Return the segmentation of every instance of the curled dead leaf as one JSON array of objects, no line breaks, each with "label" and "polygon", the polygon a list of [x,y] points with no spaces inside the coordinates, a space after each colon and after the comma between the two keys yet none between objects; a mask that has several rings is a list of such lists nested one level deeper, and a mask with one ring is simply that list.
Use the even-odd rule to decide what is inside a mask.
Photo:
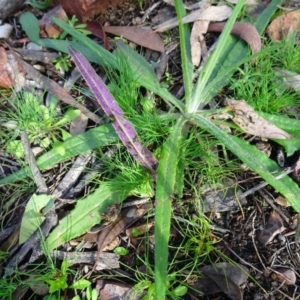
[{"label": "curled dead leaf", "polygon": [[[251,48],[253,54],[260,52],[261,48],[261,39],[259,34],[257,30],[252,24],[248,23],[236,22],[233,27],[231,31],[231,34],[233,34],[239,37],[249,44]],[[208,32],[221,32],[223,29],[226,23],[225,22],[222,22],[218,23],[211,23],[208,28]]]},{"label": "curled dead leaf", "polygon": [[246,100],[236,100],[225,98],[225,104],[229,106],[234,113],[233,121],[238,125],[247,133],[264,138],[283,139],[288,139],[293,137],[291,135],[278,127],[259,116],[251,106],[247,104]]}]

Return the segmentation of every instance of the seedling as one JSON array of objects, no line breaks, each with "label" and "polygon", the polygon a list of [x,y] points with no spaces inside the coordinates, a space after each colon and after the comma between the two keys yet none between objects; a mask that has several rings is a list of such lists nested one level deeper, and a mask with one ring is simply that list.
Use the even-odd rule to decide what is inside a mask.
[{"label": "seedling", "polygon": [[[7,152],[13,154],[17,157],[20,158],[24,156],[24,151],[21,142],[18,138],[19,131],[26,131],[28,135],[30,142],[34,143],[38,143],[40,147],[46,148],[52,145],[55,147],[61,147],[60,139],[65,140],[70,137],[70,134],[63,129],[64,125],[71,121],[79,115],[80,111],[72,108],[68,109],[64,116],[59,117],[57,110],[56,112],[57,99],[53,97],[50,102],[49,108],[43,105],[33,93],[25,92],[21,95],[16,97],[15,102],[11,102],[11,107],[1,113],[2,125],[7,128]],[[62,147],[59,152],[65,151]]]},{"label": "seedling", "polygon": [[[68,24],[73,28],[82,34],[86,36],[92,33],[91,32],[91,31],[84,29],[88,26],[85,24],[78,24],[78,18],[74,15],[73,14],[72,18],[67,20]],[[64,40],[66,37],[68,33],[64,31],[59,37],[60,40]]]},{"label": "seedling", "polygon": [[71,67],[70,55],[63,55],[63,54],[59,52],[59,56],[53,60],[53,61],[55,68],[55,69],[68,72],[69,70],[70,65]]}]

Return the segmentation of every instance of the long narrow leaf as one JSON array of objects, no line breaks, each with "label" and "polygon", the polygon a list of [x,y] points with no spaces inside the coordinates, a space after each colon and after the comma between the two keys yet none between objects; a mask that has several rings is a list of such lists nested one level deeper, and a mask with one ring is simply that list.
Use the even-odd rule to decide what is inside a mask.
[{"label": "long narrow leaf", "polygon": [[70,47],[69,51],[75,63],[103,109],[107,116],[112,120],[112,124],[121,140],[128,150],[138,162],[150,172],[154,177],[158,162],[151,152],[141,144],[138,140],[137,134],[132,126],[125,118],[123,112],[101,79],[97,75],[86,59],[77,51]]},{"label": "long narrow leaf", "polygon": [[176,10],[178,20],[180,40],[181,62],[185,93],[185,99],[186,105],[188,108],[191,101],[193,83],[193,66],[191,56],[190,35],[189,24],[182,24],[182,18],[187,15],[182,1],[182,0],[175,0],[174,2]]},{"label": "long narrow leaf", "polygon": [[176,179],[178,163],[180,159],[182,135],[182,132],[184,124],[184,120],[180,118],[173,129],[168,139],[163,146],[161,158],[159,163],[157,184],[156,189],[155,227],[155,287],[156,299],[166,299],[165,295],[167,286],[168,252],[168,245],[170,233],[171,211],[172,213],[171,204],[172,204],[171,197],[175,192]]},{"label": "long narrow leaf", "polygon": [[114,204],[119,204],[128,196],[129,192],[135,188],[135,185],[126,185],[127,189],[116,189],[114,182],[119,182],[121,177],[116,177],[110,181],[104,182],[101,183],[99,188],[96,189],[95,192],[89,195],[85,198],[77,201],[75,208],[64,218],[60,221],[58,225],[49,235],[45,242],[48,250],[52,250],[70,240],[83,234],[93,226],[100,223],[102,214],[106,211],[107,207]]},{"label": "long narrow leaf", "polygon": [[277,164],[266,156],[253,146],[247,142],[237,137],[229,135],[207,119],[199,115],[194,116],[195,123],[206,129],[218,139],[232,152],[248,166],[257,173],[272,186],[286,197],[287,200],[295,210],[296,212],[300,212],[300,189],[297,185],[292,179],[287,176],[284,177],[279,180],[275,178],[275,177],[271,172],[280,170]]}]

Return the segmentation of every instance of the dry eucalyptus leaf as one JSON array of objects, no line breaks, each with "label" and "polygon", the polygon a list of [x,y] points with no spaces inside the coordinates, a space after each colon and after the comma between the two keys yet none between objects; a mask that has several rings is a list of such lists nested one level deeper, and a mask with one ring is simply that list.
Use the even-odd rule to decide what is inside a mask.
[{"label": "dry eucalyptus leaf", "polygon": [[104,26],[103,29],[106,33],[110,33],[116,35],[121,36],[137,44],[155,51],[162,52],[164,51],[164,43],[160,36],[158,34],[147,28],[141,28],[133,26]]},{"label": "dry eucalyptus leaf", "polygon": [[233,121],[243,129],[247,133],[264,138],[283,139],[288,139],[293,137],[286,132],[259,116],[251,106],[247,104],[246,100],[239,100],[239,101],[226,98],[225,103],[234,113]]},{"label": "dry eucalyptus leaf", "polygon": [[[183,24],[188,23],[190,23],[198,20],[213,21],[222,21],[228,19],[232,12],[231,8],[225,5],[222,5],[218,6],[211,6],[205,9],[201,9],[193,11],[182,19]],[[159,25],[154,27],[156,33],[157,32],[163,32],[167,30],[171,29],[177,26],[178,24],[178,19],[177,17],[163,23]]]}]

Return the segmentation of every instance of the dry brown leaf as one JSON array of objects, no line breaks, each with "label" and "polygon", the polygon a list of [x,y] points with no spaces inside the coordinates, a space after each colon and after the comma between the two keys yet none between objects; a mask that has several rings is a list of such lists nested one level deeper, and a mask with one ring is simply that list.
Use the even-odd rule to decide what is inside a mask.
[{"label": "dry brown leaf", "polygon": [[194,22],[190,37],[191,49],[192,62],[194,66],[199,66],[201,58],[201,52],[202,54],[201,48],[202,48],[200,44],[205,43],[204,36],[203,34],[207,32],[209,21],[200,21],[200,20]]},{"label": "dry brown leaf", "polygon": [[154,33],[151,29],[141,28],[133,26],[105,26],[103,28],[105,32],[124,37],[125,38],[137,44],[155,51],[162,52],[164,52],[164,45],[163,41],[159,35],[155,32]]},{"label": "dry brown leaf", "polygon": [[139,298],[138,296],[134,296],[132,292],[133,292],[132,285],[127,283],[122,283],[115,281],[102,280],[98,280],[97,283],[97,287],[99,291],[99,299],[105,300],[120,299],[125,299],[138,300]]},{"label": "dry brown leaf", "polygon": [[282,40],[283,37],[291,32],[296,32],[294,31],[300,32],[300,10],[296,10],[289,12],[285,13],[274,19],[268,27],[266,31],[274,40],[278,41]]},{"label": "dry brown leaf", "polygon": [[210,21],[218,21],[227,19],[231,13],[229,10],[219,10],[218,6],[212,6],[203,10],[203,12],[200,19],[194,22],[192,30],[190,39],[191,47],[191,51],[192,61],[193,65],[197,66],[200,64],[201,56],[201,52],[202,47],[205,42],[204,39],[204,35],[208,30]]},{"label": "dry brown leaf", "polygon": [[[261,39],[259,34],[257,30],[252,24],[248,23],[236,22],[233,27],[231,31],[231,34],[233,34],[239,37],[248,43],[251,48],[253,55],[261,50]],[[225,26],[226,22],[222,22],[220,23],[211,23],[208,28],[208,32],[221,32]]]},{"label": "dry brown leaf", "polygon": [[[196,10],[192,12],[183,18],[182,19],[183,24],[189,23],[193,22],[197,20],[214,21],[221,21],[225,20],[230,16],[232,12],[231,8],[225,5],[221,5],[219,6],[211,6],[205,9],[202,9]],[[178,24],[178,18],[176,17],[174,18],[154,27],[156,33],[157,32],[163,32],[167,30],[171,29],[177,26]]]},{"label": "dry brown leaf", "polygon": [[275,202],[281,206],[285,207],[289,207],[291,206],[289,202],[288,203],[287,199],[280,195],[278,197],[274,199]]},{"label": "dry brown leaf", "polygon": [[266,225],[262,230],[260,230],[257,236],[258,241],[262,244],[265,245],[272,241],[276,235],[284,231],[286,228],[284,227],[282,219],[278,212],[274,211],[271,214],[267,224]]},{"label": "dry brown leaf", "polygon": [[0,47],[0,87],[5,88],[10,88],[14,87],[17,91],[18,90],[24,86],[26,81],[25,76],[26,73],[11,53],[10,51],[6,51],[3,47]]},{"label": "dry brown leaf", "polygon": [[239,100],[239,101],[226,98],[225,104],[229,106],[234,113],[233,121],[243,129],[247,133],[264,138],[283,139],[288,139],[293,137],[286,132],[259,116],[251,106],[247,104],[246,100]]},{"label": "dry brown leaf", "polygon": [[92,19],[95,15],[105,12],[108,7],[115,6],[119,5],[125,1],[123,0],[70,0],[58,0],[68,15],[76,15],[79,19],[80,21],[85,22]]},{"label": "dry brown leaf", "polygon": [[61,34],[62,30],[62,29],[55,24],[53,23],[52,18],[53,17],[63,21],[67,20],[67,15],[61,5],[58,5],[44,14],[42,18],[39,22],[40,28],[45,32],[49,38],[57,37]]},{"label": "dry brown leaf", "polygon": [[94,35],[101,39],[104,43],[104,47],[106,50],[110,50],[110,43],[105,32],[104,31],[103,27],[100,23],[99,21],[90,21],[85,24],[87,24],[86,29],[87,30],[91,31],[93,35]]},{"label": "dry brown leaf", "polygon": [[[249,271],[245,266],[238,264],[233,265],[230,263],[224,262],[208,265],[199,269],[200,273],[206,276],[202,278],[199,278],[195,283],[191,284],[196,290],[201,291],[201,296],[216,293],[222,291],[228,295],[232,300],[242,300],[242,295],[239,286],[246,282],[248,277]],[[194,295],[198,296],[199,293],[195,292],[192,288],[189,292]]]},{"label": "dry brown leaf", "polygon": [[[151,204],[147,203],[138,208],[127,208],[121,211],[121,214],[117,220],[113,223],[104,228],[100,233],[97,240],[98,248],[97,259],[99,258],[102,252],[106,246],[110,243],[122,232],[129,226],[131,225],[144,215],[152,206]],[[93,269],[96,269],[96,263]]]},{"label": "dry brown leaf", "polygon": [[280,282],[284,282],[285,285],[295,285],[297,279],[296,276],[295,272],[293,270],[286,268],[278,268],[274,271],[276,271],[276,277]]}]

